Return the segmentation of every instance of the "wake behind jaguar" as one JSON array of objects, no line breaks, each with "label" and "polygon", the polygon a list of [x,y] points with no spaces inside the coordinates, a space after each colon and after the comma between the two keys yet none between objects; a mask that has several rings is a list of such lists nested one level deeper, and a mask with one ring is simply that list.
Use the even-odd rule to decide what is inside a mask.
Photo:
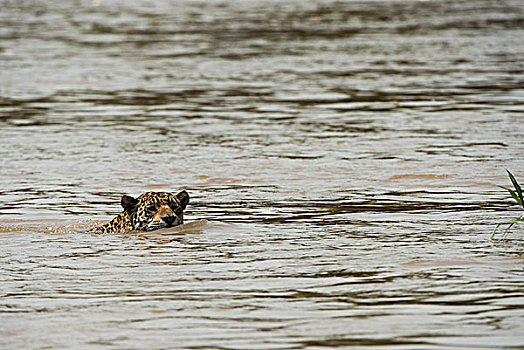
[{"label": "wake behind jaguar", "polygon": [[175,195],[167,192],[147,192],[135,198],[125,195],[121,197],[121,205],[124,210],[112,220],[108,223],[89,230],[88,233],[121,233],[134,230],[143,231],[150,231],[179,225],[183,224],[183,211],[186,207],[189,201],[189,196],[186,191],[182,191]]}]

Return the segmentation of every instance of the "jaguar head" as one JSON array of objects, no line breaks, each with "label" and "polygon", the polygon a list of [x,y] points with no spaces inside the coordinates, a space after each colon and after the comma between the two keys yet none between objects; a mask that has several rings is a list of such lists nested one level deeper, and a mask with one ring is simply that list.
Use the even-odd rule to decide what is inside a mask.
[{"label": "jaguar head", "polygon": [[189,201],[189,195],[185,190],[175,195],[165,192],[148,192],[141,195],[136,199],[130,196],[124,195],[121,200],[121,204],[125,211],[129,216],[132,230],[150,231],[179,225],[183,224],[183,211],[186,207]]}]

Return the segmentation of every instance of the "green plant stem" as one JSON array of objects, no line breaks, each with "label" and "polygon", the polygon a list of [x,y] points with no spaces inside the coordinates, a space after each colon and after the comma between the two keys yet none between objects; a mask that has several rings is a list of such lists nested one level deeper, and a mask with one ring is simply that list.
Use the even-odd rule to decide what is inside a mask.
[{"label": "green plant stem", "polygon": [[509,232],[510,228],[516,223],[519,222],[524,222],[524,213],[523,213],[516,219],[511,221],[510,225],[508,226],[504,232],[504,234],[502,238],[502,241],[506,241],[505,240],[509,234]]},{"label": "green plant stem", "polygon": [[[515,178],[509,170],[505,169],[515,189],[515,190],[502,186],[497,186],[509,192],[510,194],[517,203],[524,208],[524,197],[522,189]],[[524,212],[517,219],[511,220],[498,224],[491,235],[489,240],[492,241],[496,233],[498,228],[502,225],[509,225],[504,231],[502,235],[502,239],[504,242],[508,235],[511,228],[515,223],[520,222],[524,222]]]}]

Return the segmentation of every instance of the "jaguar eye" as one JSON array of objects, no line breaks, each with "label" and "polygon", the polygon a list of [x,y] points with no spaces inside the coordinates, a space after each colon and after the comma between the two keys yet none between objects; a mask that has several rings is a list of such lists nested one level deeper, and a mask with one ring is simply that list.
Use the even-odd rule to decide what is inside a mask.
[{"label": "jaguar eye", "polygon": [[153,206],[149,206],[147,210],[150,212],[155,212],[157,209],[155,205],[151,205]]}]

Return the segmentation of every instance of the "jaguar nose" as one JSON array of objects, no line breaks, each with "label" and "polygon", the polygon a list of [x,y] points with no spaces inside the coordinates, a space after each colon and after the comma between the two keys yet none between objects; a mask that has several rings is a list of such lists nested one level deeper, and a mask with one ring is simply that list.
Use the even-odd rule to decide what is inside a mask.
[{"label": "jaguar nose", "polygon": [[168,216],[164,216],[160,218],[168,225],[172,225],[176,218],[175,216],[171,215],[166,215]]}]

